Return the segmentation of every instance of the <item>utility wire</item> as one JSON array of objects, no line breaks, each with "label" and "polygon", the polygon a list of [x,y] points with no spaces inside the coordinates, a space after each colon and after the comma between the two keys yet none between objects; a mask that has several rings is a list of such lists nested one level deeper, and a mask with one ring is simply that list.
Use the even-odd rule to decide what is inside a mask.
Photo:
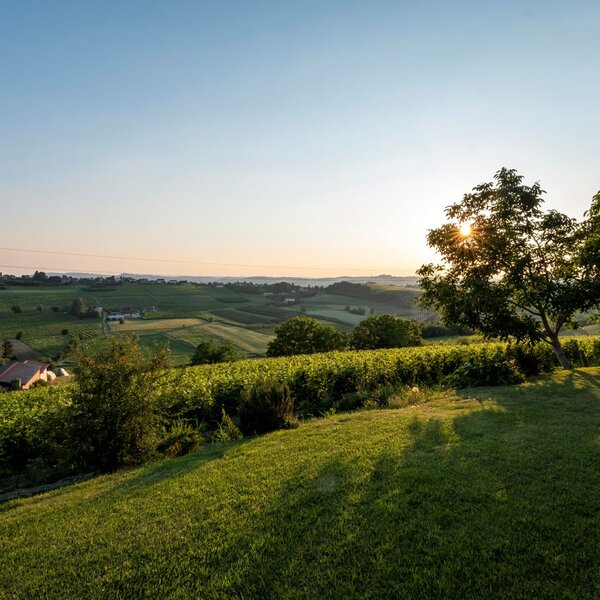
[{"label": "utility wire", "polygon": [[[0,251],[31,253],[50,255],[71,256],[89,258],[96,258],[116,260],[141,261],[156,263],[187,264],[210,266],[232,267],[280,269],[289,270],[311,270],[344,272],[344,268],[322,267],[310,267],[306,266],[302,267],[294,266],[245,264],[237,263],[224,263],[167,259],[162,259],[143,257],[134,257],[94,254],[90,254],[41,250],[33,250],[29,249],[0,247]],[[398,273],[402,272],[407,273],[414,274],[415,269],[405,268],[393,269],[391,271]],[[4,268],[36,268],[34,267],[9,267],[5,265]],[[365,271],[376,271],[377,269],[364,268]],[[111,271],[101,271],[107,273]]]}]

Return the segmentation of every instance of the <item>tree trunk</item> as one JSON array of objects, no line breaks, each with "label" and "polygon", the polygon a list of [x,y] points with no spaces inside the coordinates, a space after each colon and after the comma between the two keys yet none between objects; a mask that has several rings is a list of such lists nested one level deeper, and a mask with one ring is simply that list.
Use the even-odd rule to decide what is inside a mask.
[{"label": "tree trunk", "polygon": [[564,352],[560,343],[558,335],[557,334],[552,336],[550,341],[558,361],[561,367],[565,369],[570,370],[573,368],[570,362],[566,356]]}]

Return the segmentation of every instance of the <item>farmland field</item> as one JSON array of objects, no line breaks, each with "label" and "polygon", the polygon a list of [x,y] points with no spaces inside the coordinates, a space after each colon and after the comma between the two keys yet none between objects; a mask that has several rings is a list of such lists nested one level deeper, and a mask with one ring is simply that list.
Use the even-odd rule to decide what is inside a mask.
[{"label": "farmland field", "polygon": [[[13,285],[0,291],[0,339],[14,339],[18,332],[22,332],[22,341],[47,359],[53,359],[73,338],[89,347],[103,346],[105,331],[100,319],[74,317],[68,312],[73,299],[80,297],[90,306],[101,306],[108,312],[115,311],[149,309],[140,320],[127,320],[121,326],[118,321],[107,323],[106,330],[109,335],[136,334],[146,348],[160,343],[170,345],[173,365],[187,364],[197,344],[204,338],[230,341],[247,357],[262,357],[278,323],[300,314],[306,314],[345,331],[349,330],[372,312],[376,314],[393,314],[421,321],[432,316],[414,306],[415,289],[388,285],[338,286],[340,293],[322,290],[312,296],[299,298],[297,304],[287,304],[259,293],[247,293],[221,286],[149,282],[133,283],[129,282],[110,286],[92,286],[85,284],[29,286]],[[565,335],[596,335],[600,330],[599,325],[589,325],[574,332],[565,331]],[[348,312],[347,308],[364,308],[365,316]],[[12,312],[17,305],[21,312]]]}]

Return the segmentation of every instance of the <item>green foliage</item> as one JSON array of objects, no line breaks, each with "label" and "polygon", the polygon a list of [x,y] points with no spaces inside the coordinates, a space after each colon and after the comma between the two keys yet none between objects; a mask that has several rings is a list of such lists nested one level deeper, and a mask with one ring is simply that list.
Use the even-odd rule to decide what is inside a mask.
[{"label": "green foliage", "polygon": [[158,445],[158,450],[167,456],[173,457],[183,455],[195,450],[201,446],[203,442],[202,430],[194,427],[189,423],[180,419],[176,419],[164,428],[160,441]]},{"label": "green foliage", "polygon": [[290,391],[286,385],[274,380],[269,379],[258,382],[242,397],[238,409],[238,418],[241,430],[246,435],[265,433],[279,429],[288,428],[293,424],[293,411],[294,405]]},{"label": "green foliage", "polygon": [[243,434],[228,414],[222,408],[222,413],[221,420],[211,437],[212,441],[216,443],[225,443],[241,439]]},{"label": "green foliage", "polygon": [[[445,209],[448,223],[430,231],[427,237],[428,244],[442,256],[443,265],[423,265],[418,272],[424,293],[420,299],[420,305],[441,312],[445,322],[452,325],[463,325],[479,331],[486,337],[514,338],[534,342],[545,340],[551,343],[560,365],[570,369],[570,363],[563,353],[558,335],[563,326],[573,324],[576,312],[590,310],[600,302],[600,281],[596,248],[600,219],[599,196],[595,199],[587,222],[581,223],[554,210],[544,212],[541,208],[543,191],[538,183],[529,186],[523,185],[523,178],[513,170],[503,168],[494,175],[494,182],[481,184],[461,200]],[[460,228],[470,224],[470,234],[463,235]]]},{"label": "green foliage", "polygon": [[0,345],[0,362],[6,360],[10,359],[12,357],[13,353],[12,343],[8,339],[4,339]]},{"label": "green foliage", "polygon": [[325,325],[312,317],[298,316],[290,319],[275,328],[275,339],[270,342],[267,351],[267,356],[272,357],[319,353],[343,349],[346,345],[346,335],[330,325]]},{"label": "green foliage", "polygon": [[445,384],[455,388],[459,388],[502,385],[510,385],[520,383],[524,381],[524,377],[517,369],[514,364],[505,359],[501,354],[494,356],[484,356],[470,357],[469,360],[456,369],[449,377],[444,380]]},{"label": "green foliage", "polygon": [[13,313],[17,314],[22,312],[22,309],[20,305],[14,305],[10,307]]},{"label": "green foliage", "polygon": [[424,323],[421,328],[421,336],[426,339],[440,337],[468,336],[473,335],[474,331],[468,327],[460,326],[446,326],[441,324],[429,323]]},{"label": "green foliage", "polygon": [[213,339],[207,339],[201,341],[197,346],[190,362],[192,366],[236,361],[242,358],[241,354],[231,342],[227,341],[218,342]]},{"label": "green foliage", "polygon": [[[505,361],[529,376],[554,369],[558,364],[550,346],[544,342],[535,346],[500,343],[470,343],[466,344],[445,344],[386,350],[340,352],[242,361],[168,370],[160,374],[160,382],[147,378],[141,381],[142,387],[134,392],[152,396],[156,412],[167,423],[182,420],[191,424],[205,422],[209,429],[223,423],[223,409],[229,415],[236,415],[240,405],[250,392],[266,380],[280,383],[288,388],[297,416],[321,415],[332,409],[336,411],[358,409],[369,397],[382,399],[379,390],[438,386],[465,364],[484,365],[502,373]],[[6,449],[24,430],[28,445],[29,462],[39,460],[58,468],[67,463],[65,433],[70,430],[72,384],[43,389],[4,394],[0,403],[0,471],[10,471],[11,452]],[[590,364],[600,364],[600,338],[577,338],[578,347],[584,351]],[[490,384],[501,379],[486,379],[480,377],[479,381]]]},{"label": "green foliage", "polygon": [[373,315],[360,322],[353,330],[349,338],[350,345],[353,349],[362,350],[367,350],[387,348],[396,348],[422,345],[423,341],[421,337],[419,324],[414,321],[407,320],[391,315]]},{"label": "green foliage", "polygon": [[87,306],[83,298],[79,297],[73,300],[70,307],[70,313],[75,316],[82,316],[86,312]]},{"label": "green foliage", "polygon": [[159,431],[160,417],[156,405],[157,390],[163,370],[166,365],[166,351],[158,347],[149,359],[145,356],[135,339],[130,337],[111,338],[107,348],[94,355],[79,354],[74,372],[76,377],[72,398],[71,442],[74,459],[80,469],[96,469],[102,471],[112,471],[121,466],[139,463],[151,456],[156,447]]},{"label": "green foliage", "polygon": [[533,345],[528,343],[517,343],[509,345],[507,352],[507,359],[515,364],[518,370],[526,377],[535,376],[552,372],[556,366],[556,357],[550,345],[543,343]]},{"label": "green foliage", "polygon": [[58,473],[68,470],[67,441],[67,424],[69,420],[71,401],[70,389],[68,385],[55,387],[41,388],[3,394],[0,406],[0,473],[9,474],[13,473],[21,475],[31,463],[42,464],[46,469]]}]

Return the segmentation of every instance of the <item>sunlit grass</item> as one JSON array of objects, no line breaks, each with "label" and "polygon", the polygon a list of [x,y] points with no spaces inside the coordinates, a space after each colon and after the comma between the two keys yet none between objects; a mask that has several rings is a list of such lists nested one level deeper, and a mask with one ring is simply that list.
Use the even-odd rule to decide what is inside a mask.
[{"label": "sunlit grass", "polygon": [[421,395],[421,403],[404,408],[339,415],[302,424],[299,428],[223,446],[211,446],[189,456],[107,476],[27,500],[0,504],[0,588],[6,597],[301,598],[596,598],[600,583],[597,552],[600,537],[600,368],[553,376],[516,387],[479,389],[461,394]]}]

